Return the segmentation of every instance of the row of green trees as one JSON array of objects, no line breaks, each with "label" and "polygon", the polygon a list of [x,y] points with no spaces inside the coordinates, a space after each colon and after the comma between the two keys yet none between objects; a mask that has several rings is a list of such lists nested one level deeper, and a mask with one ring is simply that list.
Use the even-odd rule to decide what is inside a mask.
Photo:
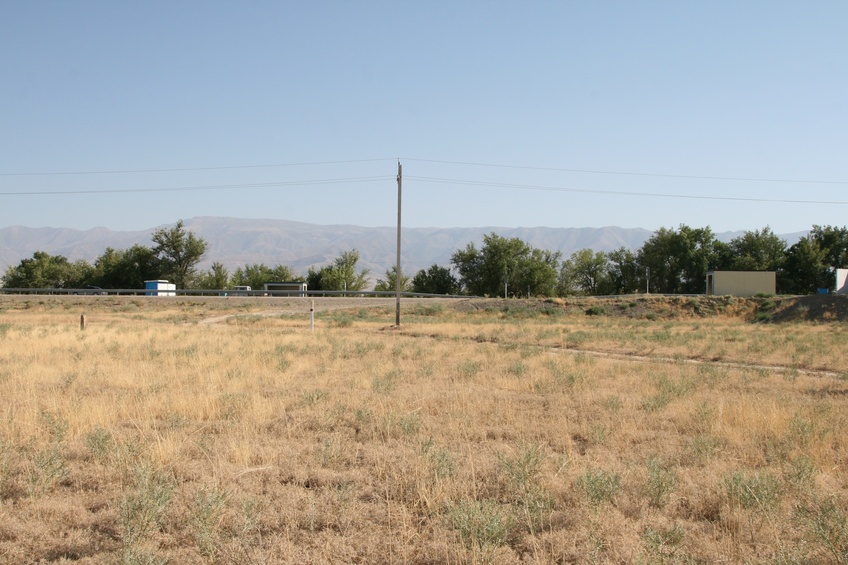
[{"label": "row of green trees", "polygon": [[778,292],[789,294],[811,294],[822,288],[833,290],[835,283],[835,268],[848,266],[848,228],[815,225],[809,234],[790,247],[767,226],[761,230],[749,231],[727,243],[719,241],[709,227],[696,229],[682,224],[679,228],[661,228],[636,252],[623,247],[607,253],[585,249],[579,250],[564,261],[560,253],[536,249],[517,238],[505,238],[493,233],[485,236],[480,250],[473,243],[453,254],[451,262],[458,275],[457,282],[462,292],[478,295],[534,295],[545,296],[625,294],[646,291],[661,293],[704,293],[707,270],[750,270],[777,271]]},{"label": "row of green trees", "polygon": [[312,290],[337,291],[347,290],[354,291],[364,290],[369,284],[368,269],[358,269],[359,253],[355,249],[341,253],[331,264],[318,269],[310,268],[306,277],[297,274],[291,267],[284,265],[269,266],[261,263],[249,264],[238,268],[231,274],[220,262],[213,263],[208,271],[198,273],[192,281],[191,287],[202,290],[225,289],[241,286],[249,286],[253,289],[262,289],[266,282],[307,282],[307,287]]},{"label": "row of green trees", "polygon": [[60,255],[52,255],[39,251],[31,258],[22,260],[17,266],[9,266],[2,279],[5,288],[83,288],[87,286],[98,286],[104,288],[139,288],[144,280],[165,279],[172,281],[180,288],[185,288],[196,276],[196,266],[206,251],[207,243],[184,228],[181,220],[173,227],[156,230],[152,235],[153,247],[134,245],[127,249],[117,250],[110,247],[91,264],[83,260],[72,262]]},{"label": "row of green trees", "polygon": [[207,271],[198,271],[197,266],[206,252],[208,242],[185,229],[183,221],[179,221],[174,227],[157,230],[152,235],[153,246],[136,245],[120,251],[110,247],[92,263],[82,260],[72,262],[62,255],[53,255],[40,251],[34,253],[32,258],[22,260],[18,265],[9,267],[2,278],[4,288],[56,288],[81,289],[90,286],[113,289],[139,289],[145,280],[166,279],[176,284],[177,288],[226,289],[244,285],[260,290],[267,281],[305,281],[311,290],[364,290],[369,284],[368,269],[357,269],[360,254],[355,250],[345,251],[329,265],[318,269],[310,268],[306,277],[299,276],[291,267],[280,265],[271,267],[258,263],[245,265],[230,273],[223,264],[215,261]]},{"label": "row of green trees", "polygon": [[[704,293],[707,270],[766,270],[778,273],[778,293],[809,294],[820,288],[834,289],[834,268],[848,266],[848,228],[816,225],[805,238],[790,246],[768,228],[746,232],[727,243],[718,241],[711,229],[682,226],[657,230],[637,252],[622,247],[608,253],[583,248],[564,260],[561,253],[535,248],[518,238],[506,238],[493,233],[485,235],[479,249],[473,242],[451,255],[451,268],[435,264],[401,280],[401,290],[437,294],[466,294],[484,296],[550,296],[627,294],[649,290],[656,293]],[[164,278],[176,283],[178,288],[223,289],[246,285],[258,290],[268,281],[305,281],[311,290],[360,291],[369,286],[368,270],[357,267],[360,256],[356,250],[343,252],[330,264],[319,269],[310,268],[305,278],[286,265],[248,264],[231,273],[220,263],[213,263],[209,270],[199,272],[196,267],[205,253],[208,243],[185,229],[182,220],[172,227],[158,230],[152,234],[153,247],[138,245],[120,251],[109,247],[92,265],[85,261],[71,262],[63,256],[40,252],[7,269],[2,281],[5,288],[83,288],[90,285],[105,288],[139,288],[143,280]],[[397,278],[394,266],[378,282],[375,290],[394,291]]]}]

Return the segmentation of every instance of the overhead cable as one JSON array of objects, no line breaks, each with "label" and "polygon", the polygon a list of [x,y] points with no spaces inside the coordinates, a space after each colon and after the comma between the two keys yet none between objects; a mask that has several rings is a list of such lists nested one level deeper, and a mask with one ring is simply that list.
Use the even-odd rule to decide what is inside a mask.
[{"label": "overhead cable", "polygon": [[848,185],[848,181],[818,180],[787,179],[742,177],[707,176],[655,173],[600,170],[544,167],[468,162],[421,159],[405,158],[406,161],[486,167],[557,172],[585,173],[594,174],[651,177],[709,180],[761,182],[776,183],[817,184]]},{"label": "overhead cable", "polygon": [[301,162],[277,164],[255,165],[216,166],[210,167],[193,167],[149,169],[106,170],[92,171],[37,172],[9,173],[0,173],[0,176],[31,176],[92,175],[169,172],[204,171],[218,170],[241,169],[278,168],[287,167],[344,164],[386,161],[393,161],[395,158],[380,158],[378,159],[344,160],[330,161]]},{"label": "overhead cable", "polygon": [[848,201],[830,201],[741,197],[731,197],[700,195],[689,195],[660,193],[605,190],[558,187],[490,182],[414,176],[406,176],[408,180],[444,184],[454,184],[485,187],[506,188],[511,189],[594,194],[629,196],[707,200],[736,201],[770,203],[818,204],[839,205],[848,205]]},{"label": "overhead cable", "polygon": [[359,182],[382,181],[395,178],[390,175],[386,176],[355,177],[328,179],[289,181],[282,181],[266,183],[192,186],[151,188],[98,189],[88,189],[64,191],[58,190],[0,192],[0,196],[60,195],[96,194],[162,192],[227,190],[298,186],[347,183]]}]

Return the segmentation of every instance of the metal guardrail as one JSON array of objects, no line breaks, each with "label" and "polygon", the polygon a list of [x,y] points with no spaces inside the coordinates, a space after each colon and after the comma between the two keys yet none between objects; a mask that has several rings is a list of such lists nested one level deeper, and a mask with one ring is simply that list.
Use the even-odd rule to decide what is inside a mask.
[{"label": "metal guardrail", "polygon": [[[140,296],[162,298],[177,296],[202,296],[228,298],[235,297],[274,297],[297,298],[320,297],[395,297],[396,293],[392,291],[304,291],[258,290],[200,289],[182,289],[172,290],[150,289],[74,289],[52,288],[0,288],[0,294],[51,295],[90,296]],[[471,298],[467,295],[448,295],[425,293],[403,292],[400,296],[408,298],[426,298],[430,297],[447,298]]]}]

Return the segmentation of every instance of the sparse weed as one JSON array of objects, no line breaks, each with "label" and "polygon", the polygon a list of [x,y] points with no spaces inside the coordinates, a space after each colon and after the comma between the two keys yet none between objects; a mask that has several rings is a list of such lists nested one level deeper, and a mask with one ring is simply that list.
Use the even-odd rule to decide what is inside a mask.
[{"label": "sparse weed", "polygon": [[517,377],[521,377],[525,375],[527,371],[527,366],[524,362],[520,360],[516,360],[510,364],[507,368],[507,373],[512,376]]},{"label": "sparse weed", "polygon": [[494,549],[507,543],[513,526],[513,520],[510,514],[494,501],[488,500],[471,500],[449,505],[447,512],[447,517],[451,525],[459,534],[462,541],[468,549],[483,557],[485,562]]},{"label": "sparse weed", "polygon": [[682,543],[685,537],[685,532],[679,525],[675,524],[670,528],[646,528],[642,536],[643,544],[646,550],[648,561],[650,563],[675,563]]},{"label": "sparse weed", "polygon": [[598,506],[602,504],[612,502],[615,498],[621,486],[621,478],[619,474],[608,472],[602,469],[590,468],[585,471],[578,479],[578,486],[584,493],[592,506]]},{"label": "sparse weed", "polygon": [[4,442],[0,441],[0,502],[7,497],[8,491],[10,487],[11,469],[11,463],[13,456],[12,449]]},{"label": "sparse weed", "polygon": [[706,434],[711,432],[713,428],[715,420],[715,408],[707,401],[701,401],[696,407],[692,417],[695,430],[701,434]]},{"label": "sparse weed", "polygon": [[617,395],[610,395],[603,400],[603,406],[608,410],[612,412],[617,412],[621,410],[624,404],[621,398]]},{"label": "sparse weed", "polygon": [[437,316],[445,311],[444,305],[440,303],[435,303],[433,304],[423,305],[419,305],[415,307],[413,314],[417,316],[430,317]]},{"label": "sparse weed", "polygon": [[417,434],[421,426],[421,419],[418,412],[411,412],[401,416],[399,420],[399,427],[406,436],[413,436]]},{"label": "sparse weed", "polygon": [[693,463],[702,464],[716,456],[721,444],[719,440],[711,435],[707,434],[697,434],[689,439],[686,452],[688,460]]},{"label": "sparse weed", "polygon": [[832,497],[815,498],[805,505],[799,506],[796,512],[798,517],[811,541],[821,547],[825,553],[829,554],[836,563],[843,564],[848,563],[848,511],[844,502]]},{"label": "sparse weed", "polygon": [[648,460],[647,469],[647,479],[645,487],[646,495],[652,507],[661,508],[665,506],[677,483],[677,474],[669,467],[656,458],[652,458]]},{"label": "sparse weed", "polygon": [[593,423],[590,428],[589,433],[589,437],[593,445],[602,446],[606,444],[608,439],[608,429],[606,425],[602,423]]},{"label": "sparse weed", "polygon": [[96,460],[102,463],[106,461],[114,448],[114,440],[112,434],[108,431],[99,426],[86,436],[86,442],[87,446]]},{"label": "sparse weed", "polygon": [[656,393],[643,401],[642,407],[645,411],[650,412],[658,411],[664,408],[674,400],[686,394],[691,388],[691,383],[682,380],[674,381],[666,375],[661,375],[655,378]]},{"label": "sparse weed", "polygon": [[390,371],[389,373],[382,375],[375,376],[372,381],[372,390],[377,393],[383,395],[387,395],[391,393],[396,389],[397,383],[397,373],[394,371]]},{"label": "sparse weed", "polygon": [[511,458],[498,454],[501,473],[506,477],[511,488],[514,508],[520,520],[524,523],[528,532],[538,532],[548,521],[550,513],[554,506],[553,500],[540,483],[541,467],[544,456],[540,446],[529,446],[522,449],[516,456]]},{"label": "sparse weed", "polygon": [[166,513],[174,487],[173,481],[159,471],[153,468],[152,464],[145,462],[140,464],[133,470],[135,486],[121,501],[119,509],[122,539],[126,549],[131,552],[136,552],[141,544],[151,535],[165,525]]},{"label": "sparse weed", "polygon": [[478,361],[470,360],[464,360],[459,363],[456,368],[456,374],[461,379],[472,379],[478,374],[483,367],[483,364]]},{"label": "sparse weed", "polygon": [[780,499],[781,491],[778,481],[766,472],[755,473],[747,476],[739,472],[735,472],[725,476],[723,482],[726,494],[730,502],[747,510],[758,509],[763,511],[772,509]]},{"label": "sparse weed", "polygon": [[195,495],[191,509],[191,516],[190,521],[194,540],[203,555],[214,560],[219,552],[217,548],[220,524],[226,505],[227,496],[222,490],[214,489],[201,489]]},{"label": "sparse weed", "polygon": [[560,386],[570,388],[584,380],[583,373],[569,369],[561,361],[551,359],[545,363],[555,383]]},{"label": "sparse weed", "polygon": [[809,456],[802,454],[789,461],[788,465],[784,472],[785,477],[790,483],[794,485],[800,490],[806,490],[813,485],[813,481],[815,469],[813,461]]},{"label": "sparse weed", "polygon": [[64,440],[68,430],[69,425],[67,420],[62,415],[47,411],[43,411],[40,415],[41,424],[52,443],[56,444],[60,443]]},{"label": "sparse weed", "polygon": [[814,431],[813,426],[810,420],[802,418],[796,415],[789,423],[788,438],[791,443],[799,447],[803,448],[807,446],[814,436]]},{"label": "sparse weed", "polygon": [[523,448],[516,457],[510,458],[498,453],[498,458],[501,472],[506,476],[513,489],[520,494],[532,490],[535,486],[540,473],[543,456],[543,452],[539,446],[530,446]]},{"label": "sparse weed", "polygon": [[338,328],[348,328],[353,326],[353,318],[349,314],[345,313],[341,313],[335,315],[330,318],[334,326]]},{"label": "sparse weed", "polygon": [[319,389],[315,389],[313,390],[304,392],[302,397],[304,405],[311,406],[324,401],[328,398],[328,394],[326,391]]},{"label": "sparse weed", "polygon": [[316,448],[316,454],[322,466],[328,468],[332,468],[343,458],[344,454],[341,438],[336,435],[329,437],[324,437],[321,442]]},{"label": "sparse weed", "polygon": [[425,455],[428,461],[432,475],[438,481],[446,479],[454,475],[455,469],[455,463],[452,455],[448,451],[432,447],[432,439],[429,444],[425,449]]}]

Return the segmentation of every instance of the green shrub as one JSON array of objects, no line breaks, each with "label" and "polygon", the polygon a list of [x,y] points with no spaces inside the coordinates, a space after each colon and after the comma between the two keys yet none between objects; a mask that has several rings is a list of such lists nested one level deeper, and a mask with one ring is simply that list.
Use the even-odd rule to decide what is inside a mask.
[{"label": "green shrub", "polygon": [[764,510],[774,507],[780,499],[781,492],[779,483],[769,474],[764,472],[746,476],[741,473],[735,472],[724,477],[724,485],[727,496],[730,502],[749,510],[755,509]]},{"label": "green shrub", "polygon": [[578,486],[585,494],[590,504],[594,506],[613,501],[620,488],[621,478],[617,473],[610,473],[600,469],[587,469],[578,480]]},{"label": "green shrub", "polygon": [[845,503],[834,498],[815,499],[809,504],[798,508],[797,513],[810,539],[833,557],[835,563],[848,563],[848,511],[845,507]]},{"label": "green shrub", "polygon": [[202,554],[213,559],[218,555],[217,545],[218,533],[222,516],[226,507],[226,495],[221,491],[214,489],[202,489],[196,493],[191,509],[191,524],[193,537]]},{"label": "green shrub", "polygon": [[504,511],[496,502],[488,500],[481,501],[472,500],[450,505],[447,512],[448,519],[452,527],[458,531],[461,539],[468,549],[486,553],[492,549],[507,544],[513,525],[513,520],[509,513]]},{"label": "green shrub", "polygon": [[660,508],[664,507],[668,500],[677,483],[677,476],[675,472],[655,458],[651,458],[648,462],[647,467],[647,480],[645,488],[646,494],[652,507]]}]

